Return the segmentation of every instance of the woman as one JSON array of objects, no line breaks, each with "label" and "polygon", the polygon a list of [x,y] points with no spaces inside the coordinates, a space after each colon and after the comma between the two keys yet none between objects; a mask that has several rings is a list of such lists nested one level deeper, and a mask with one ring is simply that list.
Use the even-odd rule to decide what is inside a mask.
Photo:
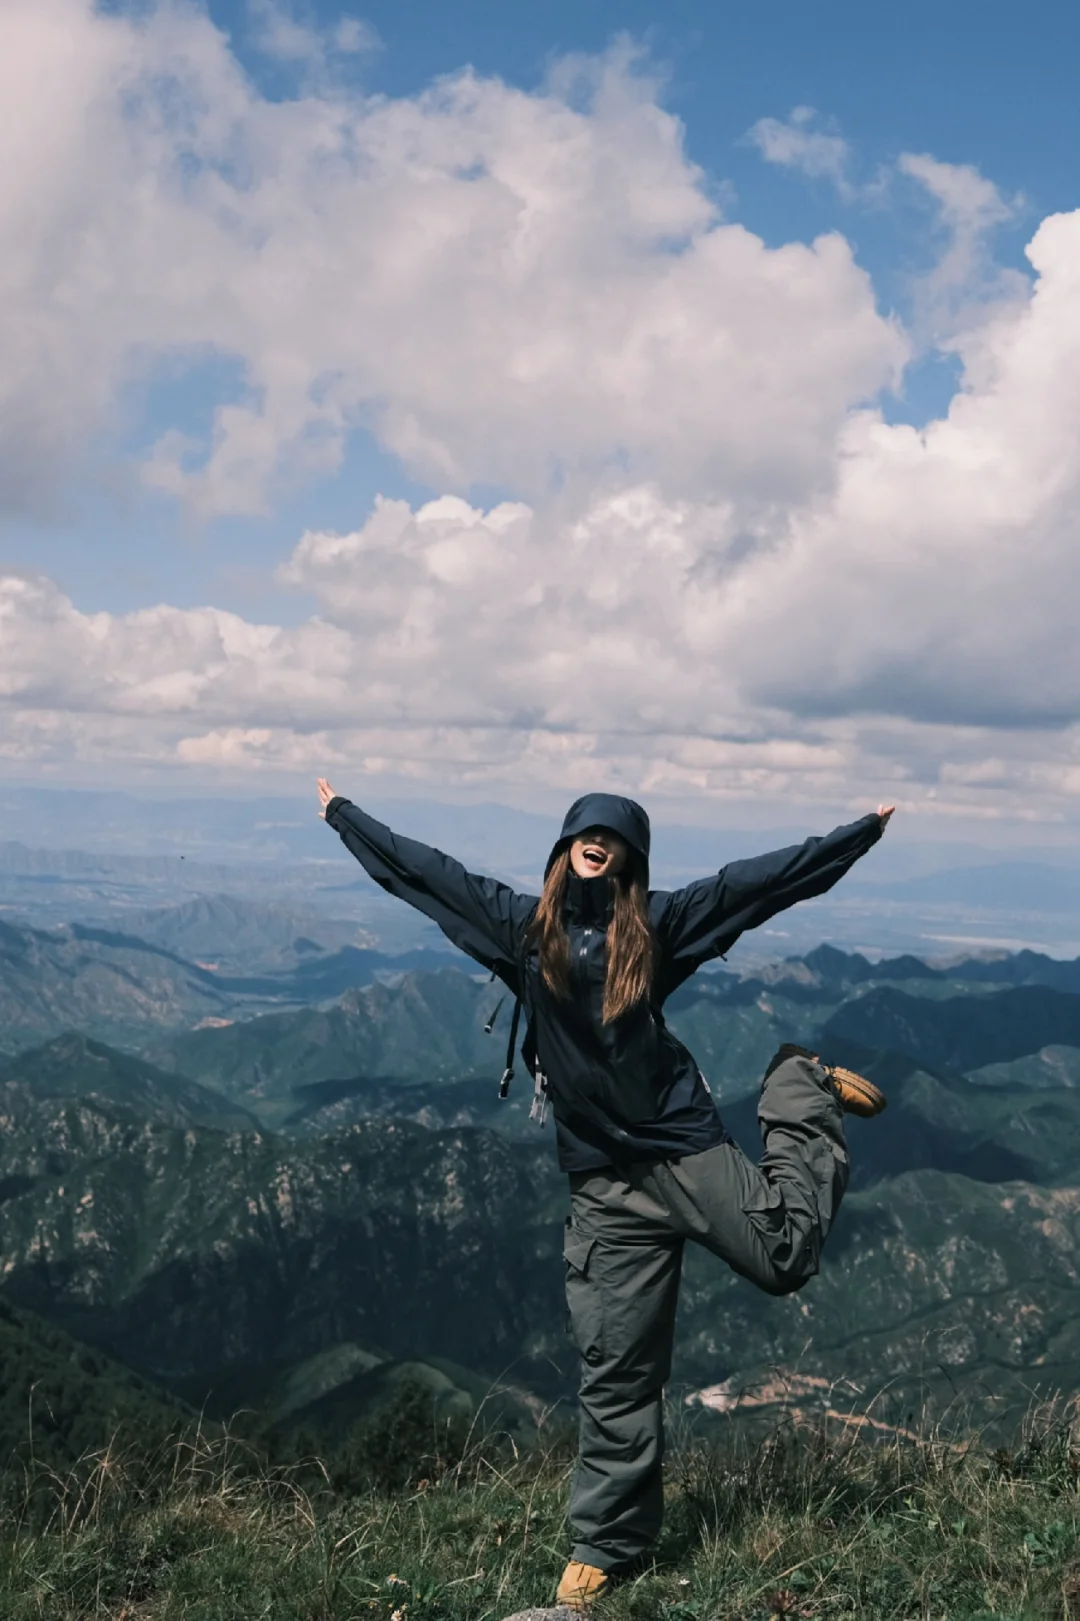
[{"label": "woman", "polygon": [[766,1072],[758,1111],[766,1152],[756,1166],[729,1139],[691,1053],[665,1027],[662,1004],[700,965],[726,952],[741,934],[798,901],[827,891],[882,836],[893,806],[796,847],[727,865],[719,873],[672,892],[648,891],[649,820],[635,802],[608,794],[589,794],[572,805],[547,864],[541,897],[521,895],[493,879],[474,875],[441,852],[393,833],[318,780],[324,817],[376,882],[435,921],[451,941],[500,978],[523,1004],[527,1017],[525,1055],[554,1111],[560,1167],[569,1173],[572,1212],[565,1234],[566,1289],[572,1335],[581,1360],[579,1457],[571,1493],[570,1520],[576,1544],[558,1590],[558,1602],[584,1610],[643,1555],[659,1533],[662,1514],[662,1395],[669,1374],[683,1244],[695,1239],[769,1294],[797,1291],[818,1269],[820,1253],[849,1176],[842,1113],[876,1114],[886,1101],[870,1083],[795,1046],[782,1047]]}]

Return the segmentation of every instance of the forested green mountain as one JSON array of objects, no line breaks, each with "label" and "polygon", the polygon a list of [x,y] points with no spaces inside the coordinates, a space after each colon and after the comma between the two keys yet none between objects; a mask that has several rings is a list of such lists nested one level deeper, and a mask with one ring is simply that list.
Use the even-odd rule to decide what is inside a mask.
[{"label": "forested green mountain", "polygon": [[1027,1056],[1051,1044],[1080,1047],[1080,996],[1036,986],[1002,989],[983,996],[954,995],[942,1000],[912,996],[891,986],[877,986],[838,1009],[821,1027],[820,1039],[826,1044],[834,1038],[848,1038],[878,1049],[903,1051],[925,1063],[962,1072]]},{"label": "forested green mountain", "polygon": [[[507,1104],[495,1096],[510,1006],[483,1031],[503,992],[480,976],[447,969],[356,987],[324,1006],[294,1008],[169,1036],[148,1020],[139,1043],[156,1061],[68,1033],[0,1065],[0,1292],[9,1305],[29,1310],[199,1405],[263,1404],[281,1425],[341,1427],[414,1375],[455,1412],[502,1379],[507,1415],[571,1391],[571,1358],[563,1330],[561,1227],[566,1198],[550,1136],[527,1122],[529,1087],[521,1075]],[[786,1385],[802,1403],[834,1398],[862,1404],[888,1384],[892,1414],[928,1395],[939,1405],[957,1391],[983,1404],[1023,1402],[1029,1385],[1080,1387],[1080,996],[1056,985],[1015,981],[1069,966],[1008,960],[929,966],[909,957],[879,964],[824,948],[752,976],[701,974],[670,1001],[670,1024],[699,1057],[737,1141],[756,1155],[755,1087],[778,1041],[796,1039],[866,1071],[888,1091],[890,1110],[878,1121],[850,1123],[854,1177],[819,1279],[788,1301],[763,1297],[702,1251],[689,1251],[675,1382],[724,1409],[749,1387],[748,1405],[777,1401]],[[78,1007],[97,974],[99,1024],[131,1012],[118,958],[94,969],[62,955],[83,947],[136,951],[70,935],[38,945],[38,994],[69,974]],[[189,983],[178,961],[159,951],[173,1018]],[[15,955],[31,982],[24,930]]]},{"label": "forested green mountain", "polygon": [[387,1118],[409,1120],[434,1130],[465,1126],[490,1128],[513,1138],[537,1142],[537,1126],[528,1118],[533,1095],[527,1077],[518,1076],[506,1099],[500,1098],[494,1073],[481,1078],[416,1081],[358,1077],[352,1080],[313,1082],[295,1090],[291,1111],[282,1115],[278,1129],[291,1135],[318,1136],[361,1120]]},{"label": "forested green mountain", "polygon": [[[33,1178],[0,1207],[0,1246],[6,1258],[5,1293],[151,1375],[204,1395],[239,1370],[249,1390],[252,1369],[273,1370],[347,1341],[398,1361],[429,1360],[433,1350],[491,1379],[512,1369],[515,1380],[550,1393],[567,1384],[558,1257],[562,1189],[547,1153],[481,1131],[436,1133],[394,1122],[373,1122],[303,1144],[273,1138],[141,1127],[84,1104],[22,1122],[8,1150]],[[819,1280],[792,1300],[772,1301],[734,1278],[712,1256],[690,1255],[677,1379],[698,1389],[749,1378],[772,1364],[874,1390],[889,1379],[908,1402],[921,1381],[940,1392],[949,1379],[1015,1395],[1032,1376],[1058,1382],[1075,1375],[1078,1364],[1080,1196],[1076,1188],[977,1182],[952,1173],[923,1170],[886,1178],[850,1196]]]},{"label": "forested green mountain", "polygon": [[716,1404],[724,1409],[749,1392],[751,1401],[777,1402],[793,1396],[804,1407],[874,1408],[880,1418],[902,1423],[958,1404],[975,1426],[998,1415],[1023,1413],[1033,1390],[1072,1392],[1080,1385],[1080,1189],[1075,1185],[1048,1189],[1025,1183],[987,1184],[936,1171],[906,1172],[847,1198],[818,1277],[789,1301],[764,1301],[700,1252],[689,1250],[681,1322],[680,1372],[702,1382],[707,1364],[729,1363]]},{"label": "forested green mountain", "polygon": [[[511,1003],[500,985],[450,967],[431,973],[410,973],[346,993],[335,1001],[319,1007],[285,1011],[165,1038],[149,1050],[155,1061],[247,1103],[273,1124],[295,1109],[297,1088],[358,1077],[420,1082],[499,1076],[503,1063]],[[725,974],[702,976],[671,998],[667,1011],[672,1029],[690,1045],[718,1096],[737,1094],[753,1086],[781,1040],[814,1040],[824,1020],[841,1004],[842,991],[811,992],[796,980],[770,985]],[[497,1007],[500,1013],[490,1035],[484,1027]]]},{"label": "forested green mountain", "polygon": [[180,1076],[167,1074],[144,1060],[73,1032],[0,1063],[0,1116],[13,1120],[25,1118],[28,1104],[52,1101],[84,1099],[118,1107],[154,1124],[178,1126],[201,1125],[226,1130],[256,1130],[259,1123],[254,1115],[223,1095]]},{"label": "forested green mountain", "polygon": [[[1080,1050],[1080,996],[1042,987],[962,981],[907,958],[876,965],[874,979],[864,977],[865,960],[836,952],[785,963],[772,976],[741,979],[724,972],[698,975],[671,998],[665,1011],[671,1028],[693,1051],[718,1099],[729,1101],[754,1089],[779,1042],[790,1039],[819,1049],[837,1061],[854,1045],[863,1050],[906,1053],[926,1069],[965,1075],[991,1064],[1035,1057],[1047,1047]],[[500,986],[448,967],[434,973],[406,974],[350,992],[323,1006],[284,1011],[168,1037],[149,1049],[154,1061],[239,1100],[275,1127],[301,1109],[310,1113],[311,1086],[322,1083],[427,1082],[498,1077],[510,1007]],[[337,1103],[328,1123],[371,1113],[357,1090],[355,1114],[344,1103],[349,1087],[323,1093],[323,1103]],[[443,1104],[433,1098],[431,1122],[452,1123]],[[484,1025],[501,1000],[504,1004],[491,1036],[484,1034]]]},{"label": "forested green mountain", "polygon": [[169,1039],[153,1049],[156,1061],[257,1107],[291,1100],[294,1087],[356,1075],[426,1080],[501,1072],[507,1009],[489,1037],[483,1027],[502,996],[501,988],[450,967],[433,973],[403,975],[393,984],[378,983],[347,993],[328,1006],[271,1014],[222,1028],[206,1028]]},{"label": "forested green mountain", "polygon": [[229,1367],[306,1357],[342,1340],[353,1340],[397,1358],[431,1350],[495,1374],[520,1357],[538,1362],[561,1347],[558,1252],[563,1189],[547,1145],[515,1146],[493,1132],[431,1133],[407,1122],[369,1121],[328,1137],[298,1143],[264,1134],[166,1128],[96,1102],[29,1104],[0,1135],[0,1246],[5,1294],[144,1372],[170,1381],[214,1378]]},{"label": "forested green mountain", "polygon": [[[888,1125],[851,1121],[848,1128],[855,1147],[853,1185],[862,1188],[909,1169],[938,1169],[989,1182],[1019,1179],[1050,1183],[1069,1178],[1080,1169],[1080,1101],[1067,1090],[1000,1083],[992,1090],[954,1074],[929,1071],[902,1054],[876,1054],[853,1044],[844,1044],[836,1056],[856,1064],[884,1088],[889,1099]],[[406,1083],[380,1079],[316,1083],[302,1089],[297,1108],[282,1120],[280,1130],[294,1135],[317,1136],[357,1121],[382,1118],[407,1119],[436,1130],[454,1127],[486,1127],[518,1140],[535,1143],[539,1132],[528,1116],[532,1090],[522,1081],[501,1101],[493,1076],[485,1078]],[[722,1105],[723,1120],[745,1151],[757,1157],[757,1087]]]},{"label": "forested green mountain", "polygon": [[36,1466],[63,1472],[83,1457],[113,1445],[121,1449],[137,1446],[146,1454],[195,1418],[191,1409],[99,1351],[73,1339],[57,1326],[0,1298],[0,1476],[13,1467]]}]

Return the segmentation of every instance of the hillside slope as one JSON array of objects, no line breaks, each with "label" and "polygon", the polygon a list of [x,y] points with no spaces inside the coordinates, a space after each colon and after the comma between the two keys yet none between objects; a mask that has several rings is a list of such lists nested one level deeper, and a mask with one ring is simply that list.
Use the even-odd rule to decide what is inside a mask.
[{"label": "hillside slope", "polygon": [[168,1074],[140,1058],[71,1032],[40,1046],[22,1051],[17,1057],[0,1063],[0,1117],[18,1118],[31,1101],[86,1099],[117,1107],[158,1125],[207,1126],[222,1130],[257,1130],[258,1122],[251,1113],[219,1093],[175,1074]]},{"label": "hillside slope", "polygon": [[137,1444],[142,1457],[150,1457],[156,1446],[195,1418],[192,1410],[135,1375],[129,1368],[69,1336],[58,1327],[0,1297],[0,1472],[32,1461],[42,1468],[64,1471],[85,1456],[115,1443],[120,1450]]},{"label": "hillside slope", "polygon": [[541,1364],[550,1352],[563,1353],[559,1250],[563,1187],[546,1144],[526,1150],[488,1132],[430,1133],[415,1125],[380,1121],[357,1125],[331,1137],[295,1144],[264,1134],[168,1129],[92,1102],[29,1105],[0,1135],[0,1250],[4,1293],[148,1374],[170,1380],[217,1376],[224,1367],[305,1357],[343,1340],[354,1340],[394,1357],[438,1353],[496,1375],[518,1357]]},{"label": "hillside slope", "polygon": [[379,983],[347,992],[330,1006],[269,1014],[222,1028],[209,1028],[172,1037],[150,1053],[161,1066],[175,1069],[235,1098],[258,1105],[276,1099],[295,1109],[294,1087],[358,1076],[424,1080],[501,1074],[508,1008],[505,1004],[492,1035],[484,1034],[484,1025],[503,995],[502,988],[449,967],[433,973],[410,973],[391,984]]}]

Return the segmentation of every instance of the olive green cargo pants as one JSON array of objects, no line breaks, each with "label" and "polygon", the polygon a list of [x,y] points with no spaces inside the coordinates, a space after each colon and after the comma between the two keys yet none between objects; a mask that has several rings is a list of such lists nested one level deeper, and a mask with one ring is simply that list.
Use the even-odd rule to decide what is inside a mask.
[{"label": "olive green cargo pants", "polygon": [[608,1571],[631,1566],[657,1537],[662,1521],[663,1390],[670,1371],[683,1246],[687,1239],[699,1242],[769,1294],[782,1295],[798,1290],[818,1270],[821,1248],[846,1187],[848,1171],[842,1112],[823,1067],[803,1056],[788,1056],[773,1068],[764,1083],[758,1113],[766,1152],[756,1166],[731,1142],[685,1158],[570,1175],[571,1207],[565,1238],[566,1288],[571,1334],[581,1359],[579,1456],[571,1492],[570,1523],[575,1539],[573,1558]]}]

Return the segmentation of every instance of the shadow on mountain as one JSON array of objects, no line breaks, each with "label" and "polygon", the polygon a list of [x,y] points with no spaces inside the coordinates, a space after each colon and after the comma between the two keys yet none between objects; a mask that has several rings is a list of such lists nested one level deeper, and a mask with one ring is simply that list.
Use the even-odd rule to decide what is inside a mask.
[{"label": "shadow on mountain", "polygon": [[[1075,1092],[981,1087],[958,1075],[926,1069],[906,1053],[876,1051],[850,1039],[836,1037],[827,1044],[826,1057],[863,1073],[884,1091],[889,1101],[885,1114],[869,1121],[849,1115],[844,1122],[852,1159],[852,1188],[866,1187],[910,1170],[927,1169],[953,1173],[984,1183],[1021,1181],[1052,1185],[1080,1170],[1080,1096]],[[754,1157],[758,1156],[757,1093],[721,1107],[723,1120],[739,1144]]]},{"label": "shadow on mountain", "polygon": [[973,996],[958,995],[942,999],[914,997],[892,987],[878,986],[838,1008],[822,1027],[820,1039],[830,1054],[837,1039],[844,1038],[876,1051],[899,1051],[931,1068],[962,1073],[1032,1054],[1053,1043],[1080,1048],[1080,996],[1037,986],[1025,986]]}]

